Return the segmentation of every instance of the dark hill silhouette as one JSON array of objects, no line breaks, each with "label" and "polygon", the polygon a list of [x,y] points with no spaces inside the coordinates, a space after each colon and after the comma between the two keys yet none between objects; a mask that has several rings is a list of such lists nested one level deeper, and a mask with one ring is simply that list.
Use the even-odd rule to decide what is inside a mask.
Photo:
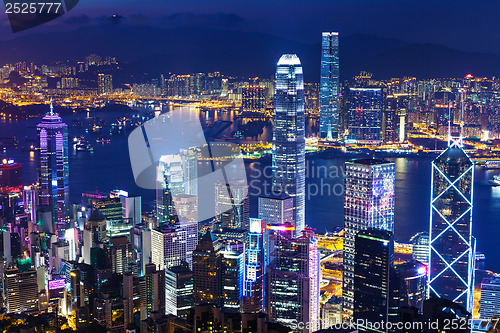
[{"label": "dark hill silhouette", "polygon": [[[70,31],[26,35],[6,41],[0,41],[0,63],[13,63],[19,61],[34,61],[38,63],[47,63],[60,60],[81,60],[84,56],[94,53],[101,55],[116,56],[122,65],[119,76],[124,78],[141,75],[146,72],[155,77],[162,73],[185,73],[219,71],[225,74],[241,76],[259,76],[272,78],[276,63],[282,53],[296,53],[300,58],[304,68],[305,81],[310,82],[319,82],[321,38],[318,34],[318,43],[306,44],[264,33],[223,30],[202,27],[167,29],[150,26],[135,26],[109,23],[99,26],[89,26]],[[500,56],[491,54],[469,53],[434,44],[419,44],[365,35],[357,35],[345,36],[341,35],[340,46],[341,79],[350,79],[362,70],[373,72],[376,78],[381,79],[411,75],[421,78],[450,76],[461,77],[469,72],[477,76],[500,75]]]}]

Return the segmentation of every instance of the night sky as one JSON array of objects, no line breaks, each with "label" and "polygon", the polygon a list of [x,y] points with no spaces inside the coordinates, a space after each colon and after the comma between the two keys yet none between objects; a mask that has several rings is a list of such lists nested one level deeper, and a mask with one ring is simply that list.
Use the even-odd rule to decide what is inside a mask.
[{"label": "night sky", "polygon": [[121,24],[140,25],[154,25],[164,27],[203,26],[241,31],[267,32],[285,38],[307,43],[318,42],[318,34],[322,31],[340,31],[343,35],[365,34],[402,40],[408,42],[432,42],[465,51],[500,53],[500,2],[493,0],[466,1],[434,0],[409,1],[403,0],[318,0],[308,1],[286,0],[253,0],[249,1],[233,0],[187,0],[179,1],[157,0],[80,0],[79,4],[70,12],[50,24],[14,35],[10,30],[3,6],[0,15],[0,39],[7,39],[30,33],[74,29],[86,25],[98,25],[107,17],[117,13],[124,17]]}]

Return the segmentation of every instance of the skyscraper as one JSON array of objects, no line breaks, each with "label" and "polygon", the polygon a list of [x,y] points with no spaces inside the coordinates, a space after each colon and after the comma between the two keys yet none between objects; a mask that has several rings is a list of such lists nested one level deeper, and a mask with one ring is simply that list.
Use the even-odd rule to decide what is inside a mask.
[{"label": "skyscraper", "polygon": [[413,259],[418,261],[427,266],[428,266],[429,262],[429,236],[428,232],[421,232],[414,235],[410,240],[413,245],[413,249],[412,254]]},{"label": "skyscraper", "polygon": [[265,289],[264,283],[265,267],[265,255],[263,239],[263,220],[252,218],[250,221],[250,229],[248,235],[248,245],[246,254],[246,264],[244,286],[243,309],[243,313],[259,313],[264,311]]},{"label": "skyscraper", "polygon": [[350,88],[349,94],[350,106],[349,129],[348,139],[351,141],[365,143],[376,143],[381,141],[381,126],[382,116],[381,112],[382,94],[381,88]]},{"label": "skyscraper", "polygon": [[344,242],[343,247],[344,251],[343,266],[343,316],[348,317],[352,316],[353,311],[354,293],[355,237],[358,232],[371,228],[385,230],[393,232],[394,216],[395,165],[394,163],[383,160],[371,159],[362,159],[345,162],[344,227]]},{"label": "skyscraper", "polygon": [[263,219],[264,225],[271,224],[278,224],[293,223],[293,198],[285,193],[281,193],[277,195],[270,194],[270,195],[258,196],[258,215],[260,219]]},{"label": "skyscraper", "polygon": [[64,123],[59,115],[54,113],[51,101],[50,111],[44,116],[42,120],[37,126],[39,149],[38,172],[38,180],[40,188],[39,193],[39,203],[43,210],[48,211],[52,214],[52,225],[44,226],[43,231],[50,233],[56,233],[61,240],[64,236],[64,228],[69,207],[69,174],[68,151],[68,132],[67,125]]},{"label": "skyscraper", "polygon": [[299,58],[294,54],[283,54],[278,62],[275,78],[275,102],[272,161],[273,175],[273,191],[277,193],[287,192],[294,200],[294,223],[296,227],[296,234],[300,236],[305,224],[305,129],[303,72]]},{"label": "skyscraper", "polygon": [[159,270],[167,269],[173,266],[179,265],[183,262],[187,262],[190,268],[192,267],[192,259],[193,251],[196,247],[197,243],[197,224],[179,225],[180,224],[172,225],[165,223],[151,231],[151,260]]},{"label": "skyscraper", "polygon": [[193,291],[194,305],[198,305],[204,303],[211,303],[220,305],[222,284],[221,277],[221,250],[222,246],[209,230],[202,238],[193,254]]},{"label": "skyscraper", "polygon": [[398,303],[396,298],[399,285],[398,281],[394,277],[393,262],[394,264],[394,242],[392,232],[386,230],[374,229],[361,230],[356,236],[355,241],[354,290],[354,300],[353,317],[354,321],[363,320],[373,323],[380,322],[392,322],[396,321]]},{"label": "skyscraper", "polygon": [[187,312],[193,305],[193,274],[186,263],[170,268],[165,271],[165,276],[166,314],[172,314],[178,317],[183,318],[187,316]]},{"label": "skyscraper", "polygon": [[222,266],[221,267],[222,292],[221,296],[223,310],[229,312],[238,313],[241,309],[244,285],[245,261],[245,253],[233,250],[229,248],[221,251]]},{"label": "skyscraper", "polygon": [[481,284],[480,310],[480,318],[486,320],[490,320],[494,316],[500,316],[500,277],[487,277],[489,278],[484,278]]},{"label": "skyscraper", "polygon": [[474,164],[464,151],[460,140],[454,142],[440,155],[432,163],[432,171],[429,244],[430,249],[428,279],[428,296],[435,295],[453,301],[465,307],[467,311],[472,312],[473,299],[475,244],[472,234],[472,223]]},{"label": "skyscraper", "polygon": [[267,312],[270,319],[281,324],[290,326],[296,323],[309,323],[301,332],[313,332],[319,329],[319,253],[317,247],[317,240],[310,229],[305,229],[301,237],[295,238],[289,237],[290,234],[279,232],[270,235],[273,239],[274,246],[270,256],[270,263],[268,267],[268,281]]},{"label": "skyscraper", "polygon": [[340,91],[339,82],[339,39],[338,32],[322,32],[322,39],[321,65],[320,92],[320,138],[334,139],[338,139],[339,123],[339,95]]},{"label": "skyscraper", "polygon": [[256,115],[265,113],[266,105],[266,87],[263,85],[252,85],[248,86],[242,86],[242,111],[246,113],[252,113]]},{"label": "skyscraper", "polygon": [[427,277],[427,267],[422,263],[416,260],[412,260],[396,266],[399,282],[399,305],[418,308],[420,312],[423,310],[423,303],[426,297]]}]

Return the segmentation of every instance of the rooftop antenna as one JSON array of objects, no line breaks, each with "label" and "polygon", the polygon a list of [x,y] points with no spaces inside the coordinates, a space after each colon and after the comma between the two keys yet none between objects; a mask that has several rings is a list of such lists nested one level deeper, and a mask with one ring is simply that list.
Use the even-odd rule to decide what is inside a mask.
[{"label": "rooftop antenna", "polygon": [[462,89],[460,90],[461,94],[461,114],[460,129],[459,146],[462,147],[463,147],[463,136],[464,118],[464,89]]},{"label": "rooftop antenna", "polygon": [[50,115],[54,115],[53,108],[53,101],[51,96],[50,101]]},{"label": "rooftop antenna", "polygon": [[448,102],[448,147],[450,146],[452,141],[451,136],[451,104],[449,99]]},{"label": "rooftop antenna", "polygon": [[[465,88],[461,88],[457,90],[460,95],[460,109],[461,107],[460,114],[460,131],[458,137],[452,137],[450,128],[451,126],[449,122],[449,146],[451,147],[456,146],[454,147],[462,148],[463,146],[463,138],[464,116],[464,96]],[[451,119],[449,119],[450,123]]]}]

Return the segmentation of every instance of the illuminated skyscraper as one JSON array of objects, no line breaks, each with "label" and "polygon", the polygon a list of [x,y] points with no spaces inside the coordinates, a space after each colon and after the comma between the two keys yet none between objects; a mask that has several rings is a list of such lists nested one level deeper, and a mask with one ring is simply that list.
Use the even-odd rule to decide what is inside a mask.
[{"label": "illuminated skyscraper", "polygon": [[371,159],[362,159],[345,162],[344,227],[344,242],[343,247],[344,251],[343,266],[343,316],[351,317],[353,312],[354,292],[355,238],[358,232],[369,228],[385,230],[393,232],[394,216],[395,165],[394,163],[383,160]]},{"label": "illuminated skyscraper", "polygon": [[454,142],[439,156],[432,163],[432,171],[429,245],[430,249],[428,279],[428,296],[435,295],[463,305],[469,312],[472,312],[473,298],[475,245],[472,233],[473,186],[474,180],[474,164],[464,151],[460,140]]},{"label": "illuminated skyscraper", "polygon": [[266,195],[258,197],[258,212],[259,218],[264,220],[264,224],[284,224],[288,222],[293,224],[293,198],[285,193],[281,193],[278,195]]},{"label": "illuminated skyscraper", "polygon": [[412,242],[413,246],[412,256],[414,260],[416,260],[427,266],[429,263],[429,236],[428,232],[420,232],[413,236],[410,240]]},{"label": "illuminated skyscraper", "polygon": [[221,253],[222,245],[213,235],[209,230],[201,239],[193,254],[193,293],[194,305],[198,305],[204,303],[208,303],[220,305],[221,301],[221,293],[222,287],[221,274],[222,258]]},{"label": "illuminated skyscraper", "polygon": [[268,267],[268,289],[269,293],[266,298],[267,303],[266,308],[270,319],[281,324],[290,326],[297,322],[308,323],[302,332],[313,332],[319,329],[319,254],[317,246],[317,240],[310,229],[305,229],[301,237],[295,238],[290,237],[286,232],[276,232],[270,236],[274,245],[270,254],[270,263]]},{"label": "illuminated skyscraper", "polygon": [[296,228],[296,235],[300,235],[305,225],[305,129],[303,72],[299,58],[294,54],[284,54],[278,62],[275,80],[275,102],[272,163],[273,173],[273,191],[277,193],[286,192],[294,199],[294,224]]},{"label": "illuminated skyscraper", "polygon": [[54,113],[51,101],[50,112],[45,115],[42,120],[37,126],[39,149],[38,171],[39,193],[39,205],[52,214],[52,226],[48,226],[44,231],[50,233],[57,233],[60,239],[64,238],[64,228],[69,207],[69,174],[68,151],[68,131],[67,126],[62,120],[60,116]]},{"label": "illuminated skyscraper", "polygon": [[250,221],[250,229],[248,235],[248,245],[246,253],[246,264],[244,286],[243,309],[243,313],[257,313],[264,312],[265,288],[264,284],[265,266],[265,255],[263,239],[263,220],[252,218]]},{"label": "illuminated skyscraper", "polygon": [[245,112],[260,114],[264,114],[266,107],[266,87],[263,85],[253,85],[249,86],[242,86],[242,111]]},{"label": "illuminated skyscraper", "polygon": [[197,181],[197,156],[195,152],[191,150],[181,149],[179,154],[163,155],[160,160],[157,172],[157,205],[158,225],[163,222],[172,221],[177,213],[175,210],[175,197],[181,195],[189,195],[198,196]]},{"label": "illuminated skyscraper", "polygon": [[338,32],[322,32],[322,39],[321,67],[320,90],[320,138],[334,139],[338,139],[339,117],[339,95],[340,91],[339,84],[339,39]]},{"label": "illuminated skyscraper", "polygon": [[349,129],[348,139],[351,141],[365,143],[376,143],[381,141],[381,126],[382,116],[381,112],[382,94],[381,88],[350,88],[349,94],[350,106]]},{"label": "illuminated skyscraper", "polygon": [[222,301],[222,306],[225,311],[235,313],[240,312],[244,286],[245,260],[245,253],[237,251],[228,248],[222,251],[221,250],[222,264],[221,269],[222,291],[221,297]]}]

